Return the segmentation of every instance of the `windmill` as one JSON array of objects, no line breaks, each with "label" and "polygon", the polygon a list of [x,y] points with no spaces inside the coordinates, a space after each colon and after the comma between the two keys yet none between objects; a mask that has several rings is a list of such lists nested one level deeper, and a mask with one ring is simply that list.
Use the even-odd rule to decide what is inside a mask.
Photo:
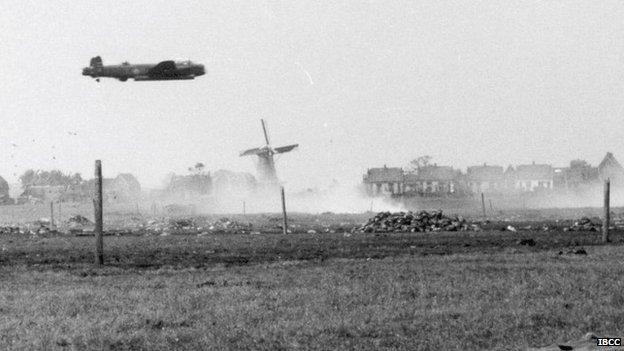
[{"label": "windmill", "polygon": [[265,121],[261,118],[261,123],[265,139],[266,145],[258,148],[249,149],[240,153],[240,157],[245,156],[254,155],[258,156],[258,165],[257,163],[259,181],[268,184],[278,184],[278,179],[276,173],[274,159],[273,155],[288,152],[296,148],[299,144],[294,144],[280,147],[272,148],[270,142]]}]

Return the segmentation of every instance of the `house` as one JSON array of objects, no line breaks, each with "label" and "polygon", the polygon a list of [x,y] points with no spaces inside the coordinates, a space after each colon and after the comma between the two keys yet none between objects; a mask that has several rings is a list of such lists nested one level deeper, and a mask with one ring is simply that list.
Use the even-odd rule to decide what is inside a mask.
[{"label": "house", "polygon": [[366,174],[363,176],[363,180],[367,193],[374,195],[382,194],[397,195],[403,194],[404,190],[404,173],[402,168],[396,167],[388,167],[385,165],[380,168],[372,168],[368,169]]},{"label": "house", "polygon": [[138,199],[141,195],[141,186],[137,179],[133,175],[129,173],[121,173],[115,178],[111,181],[107,190],[110,194],[108,195],[115,200],[121,202],[126,202]]},{"label": "house", "polygon": [[456,194],[460,189],[461,172],[449,166],[439,166],[436,164],[428,166],[420,167],[415,172],[405,174],[404,179],[404,193],[423,195],[445,195]]},{"label": "house", "polygon": [[66,186],[60,185],[28,185],[20,195],[17,202],[20,204],[29,203],[34,204],[60,200],[65,190]]},{"label": "house", "polygon": [[614,156],[611,152],[607,152],[606,156],[604,158],[598,166],[598,171],[599,179],[603,181],[610,178],[611,183],[616,186],[620,186],[624,185],[624,169],[620,163],[616,160]]},{"label": "house", "polygon": [[481,166],[472,166],[467,168],[466,179],[467,188],[472,194],[485,193],[497,193],[505,191],[506,187],[506,181],[504,172],[502,166],[490,165],[484,164]]},{"label": "house", "polygon": [[181,195],[186,197],[187,196],[206,195],[210,193],[212,189],[212,178],[210,173],[200,173],[181,176],[175,175],[171,175],[166,191],[171,194]]},{"label": "house", "polygon": [[514,190],[522,192],[531,192],[547,190],[552,190],[554,182],[554,170],[551,165],[543,164],[537,164],[533,163],[529,165],[518,165],[515,170],[509,168],[507,175],[509,179],[514,185]]},{"label": "house", "polygon": [[[141,195],[141,186],[137,179],[130,173],[122,173],[114,178],[102,178],[102,185],[103,200],[106,202],[130,202],[138,199]],[[64,187],[64,192],[62,198],[63,201],[87,201],[94,198],[95,194],[95,179],[90,179],[76,186],[72,185]]]},{"label": "house", "polygon": [[569,167],[561,167],[553,169],[553,188],[559,190],[565,189],[566,190],[577,190],[591,186],[597,181],[599,176],[597,167],[593,167],[588,163],[586,161],[577,159],[578,160],[572,160]]}]

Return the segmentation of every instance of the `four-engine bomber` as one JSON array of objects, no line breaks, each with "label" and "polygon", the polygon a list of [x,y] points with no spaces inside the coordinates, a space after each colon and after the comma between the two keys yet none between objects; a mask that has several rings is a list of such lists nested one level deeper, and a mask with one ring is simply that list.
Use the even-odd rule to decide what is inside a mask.
[{"label": "four-engine bomber", "polygon": [[155,64],[132,64],[125,62],[119,65],[110,65],[104,66],[101,56],[96,56],[91,59],[89,67],[83,68],[82,75],[94,78],[99,82],[101,77],[106,77],[115,78],[121,81],[125,81],[131,78],[136,81],[159,80],[189,80],[205,74],[204,65],[194,63],[189,60],[182,60],[176,61],[172,60],[168,60]]}]

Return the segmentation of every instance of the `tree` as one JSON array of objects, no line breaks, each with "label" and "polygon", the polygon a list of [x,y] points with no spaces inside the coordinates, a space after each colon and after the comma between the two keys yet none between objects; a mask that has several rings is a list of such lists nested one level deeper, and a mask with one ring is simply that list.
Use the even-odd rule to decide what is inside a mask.
[{"label": "tree", "polygon": [[79,173],[75,173],[74,175],[68,174],[67,175],[58,170],[45,171],[39,170],[35,171],[30,169],[23,173],[19,178],[21,184],[24,189],[30,186],[60,186],[77,185],[81,184],[83,180]]},{"label": "tree", "polygon": [[416,172],[422,168],[429,166],[432,159],[432,157],[427,155],[423,155],[425,156],[420,156],[414,159],[409,163],[408,168],[411,172]]},{"label": "tree", "polygon": [[193,173],[194,175],[198,175],[203,174],[203,171],[205,167],[204,163],[200,162],[199,162],[194,165],[196,166],[190,167],[188,168],[189,172]]},{"label": "tree", "polygon": [[72,179],[70,181],[72,185],[80,185],[83,181],[83,180],[80,173],[76,173],[70,178]]},{"label": "tree", "polygon": [[34,183],[36,176],[35,171],[31,169],[28,170],[24,172],[19,178],[21,184],[24,189],[29,186],[34,184]]}]

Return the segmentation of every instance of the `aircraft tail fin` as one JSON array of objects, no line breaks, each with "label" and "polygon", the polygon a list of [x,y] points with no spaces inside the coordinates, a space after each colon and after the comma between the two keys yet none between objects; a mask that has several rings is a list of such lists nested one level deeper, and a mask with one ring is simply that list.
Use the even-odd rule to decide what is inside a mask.
[{"label": "aircraft tail fin", "polygon": [[95,56],[97,57],[93,57],[90,61],[90,66],[95,68],[99,68],[103,67],[103,62],[101,57],[99,56]]}]

